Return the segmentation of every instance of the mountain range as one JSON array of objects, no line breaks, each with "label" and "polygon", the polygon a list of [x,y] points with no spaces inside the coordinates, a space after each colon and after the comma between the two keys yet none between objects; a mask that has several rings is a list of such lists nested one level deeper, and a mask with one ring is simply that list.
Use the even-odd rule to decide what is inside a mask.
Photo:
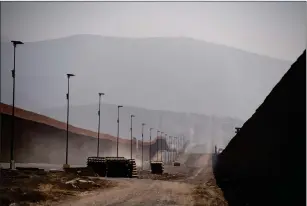
[{"label": "mountain range", "polygon": [[[71,123],[89,129],[97,129],[97,122],[98,92],[104,92],[102,117],[103,118],[102,130],[112,134],[116,132],[117,105],[124,105],[121,134],[129,137],[129,113],[137,113],[138,121],[177,134],[189,134],[194,133],[198,140],[212,138],[222,139],[226,138],[227,142],[233,135],[234,126],[240,125],[251,116],[274,86],[286,72],[292,63],[287,61],[272,58],[225,46],[189,38],[130,38],[108,37],[93,35],[77,35],[64,38],[35,42],[28,42],[16,48],[16,105],[25,109],[66,121],[66,113],[67,73],[72,73],[77,76],[70,78],[70,85]],[[12,85],[11,70],[13,66],[13,46],[8,42],[1,42],[1,101],[8,104],[12,103]]]},{"label": "mountain range", "polygon": [[[65,38],[27,43],[16,48],[16,103],[31,110],[37,110],[66,105],[67,82],[66,73],[73,73],[77,75],[71,79],[71,103],[77,105],[92,104],[98,102],[98,92],[106,92],[105,101],[109,103],[128,105],[150,109],[197,113],[246,119],[251,116],[277,82],[290,66],[292,62],[275,59],[224,46],[188,38],[148,38],[140,39],[109,37],[105,37],[93,35],[78,35]],[[13,66],[13,46],[9,43],[1,43],[1,82],[2,102],[11,103],[12,80],[10,71]]]},{"label": "mountain range", "polygon": [[[214,116],[175,112],[155,110],[150,110],[136,107],[124,106],[119,113],[120,124],[119,126],[120,130],[119,136],[125,138],[130,138],[131,114],[135,115],[132,121],[133,123],[133,136],[141,140],[142,130],[142,123],[146,124],[144,128],[144,138],[147,142],[150,137],[149,128],[152,127],[152,138],[157,137],[157,128],[170,136],[181,136],[188,137],[192,144],[202,144],[206,145],[206,150],[211,150],[212,146],[216,144],[222,147],[226,146],[235,133],[235,127],[239,127],[243,125],[243,121],[234,118],[218,117]],[[93,131],[97,131],[98,125],[98,105],[86,105],[82,106],[70,106],[70,121],[73,125],[89,129]],[[117,105],[109,104],[103,104],[101,107],[101,132],[117,136]],[[42,112],[46,115],[65,122],[66,120],[66,108],[63,107],[45,110]]]}]

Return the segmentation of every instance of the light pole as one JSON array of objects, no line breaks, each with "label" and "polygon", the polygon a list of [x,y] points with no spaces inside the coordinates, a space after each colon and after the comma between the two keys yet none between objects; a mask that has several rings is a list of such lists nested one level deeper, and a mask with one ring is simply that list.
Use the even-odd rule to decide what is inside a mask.
[{"label": "light pole", "polygon": [[182,150],[183,148],[183,136],[181,136],[180,141],[180,146]]},{"label": "light pole", "polygon": [[151,164],[151,132],[153,128],[151,128],[149,129],[150,133],[150,140],[149,153],[149,161]]},{"label": "light pole", "polygon": [[141,167],[143,171],[143,149],[144,135],[144,126],[147,124],[143,123],[142,124],[142,162]]},{"label": "light pole", "polygon": [[166,163],[166,144],[167,134],[165,134],[165,138],[163,139],[165,139],[164,144],[164,151],[163,149],[164,153],[163,151],[164,155],[164,158],[163,158]]},{"label": "light pole", "polygon": [[161,163],[162,161],[162,140],[164,132],[161,132],[161,138],[160,143],[161,147],[160,148],[161,152],[160,150],[161,156]]},{"label": "light pole", "polygon": [[170,135],[168,139],[169,139],[168,143],[169,141],[168,146],[169,144],[169,152],[170,150],[168,157],[168,161],[171,165],[171,161],[172,149],[171,141],[171,137]]},{"label": "light pole", "polygon": [[156,148],[157,162],[158,160],[158,142],[159,132],[161,131],[157,130],[157,135],[156,144]]},{"label": "light pole", "polygon": [[97,157],[99,157],[99,152],[100,144],[99,146],[100,142],[100,136],[99,138],[100,134],[100,110],[101,100],[101,96],[106,95],[103,93],[98,93],[99,95],[99,103],[98,118],[98,133],[97,138],[98,136],[97,149]]},{"label": "light pole", "polygon": [[23,42],[19,41],[11,41],[12,44],[13,42],[14,52],[14,64],[12,72],[13,84],[13,97],[12,119],[12,128],[11,135],[10,160],[10,169],[15,169],[14,152],[14,146],[15,128],[15,78],[16,54],[16,46],[24,44]]},{"label": "light pole", "polygon": [[180,153],[180,138],[179,136],[177,142],[178,140],[178,157]]},{"label": "light pole", "polygon": [[181,145],[181,137],[179,135],[177,142],[178,140],[178,153],[180,153]]},{"label": "light pole", "polygon": [[235,127],[236,130],[235,133],[238,134],[241,128],[239,127]]},{"label": "light pole", "polygon": [[130,115],[131,121],[131,125],[130,129],[131,133],[131,160],[132,158],[132,152],[133,148],[132,145],[133,139],[132,136],[133,138],[132,129],[132,124],[133,126],[132,121],[133,117],[135,117],[135,115]]},{"label": "light pole", "polygon": [[176,160],[178,156],[178,137],[175,137],[176,153]]},{"label": "light pole", "polygon": [[173,148],[175,148],[174,145],[174,137],[173,135],[171,139],[172,149],[172,162],[174,162],[175,153],[174,155],[174,153],[175,149]]},{"label": "light pole", "polygon": [[68,165],[68,143],[69,127],[69,91],[70,85],[69,83],[70,77],[76,76],[73,74],[67,74],[68,84],[68,93],[66,94],[67,104],[67,117],[66,132],[66,159],[65,163],[67,167]]},{"label": "light pole", "polygon": [[174,163],[175,159],[176,153],[175,155],[176,151],[175,138],[175,136],[172,137],[173,153],[173,161]]},{"label": "light pole", "polygon": [[117,158],[118,156],[118,150],[119,136],[119,109],[123,107],[124,106],[120,105],[116,108],[118,108],[118,112],[117,125]]},{"label": "light pole", "polygon": [[173,154],[173,160],[175,163],[176,155],[176,140],[175,142],[176,137],[173,137],[174,153]]},{"label": "light pole", "polygon": [[179,136],[178,139],[178,156],[179,156],[181,149],[181,145],[180,147],[181,144],[181,140],[180,142],[181,138]]}]

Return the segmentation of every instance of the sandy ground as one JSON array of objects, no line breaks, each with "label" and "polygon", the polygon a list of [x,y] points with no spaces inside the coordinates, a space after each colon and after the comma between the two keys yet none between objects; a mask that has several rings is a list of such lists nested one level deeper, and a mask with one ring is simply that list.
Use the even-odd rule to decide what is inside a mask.
[{"label": "sandy ground", "polygon": [[79,176],[79,175],[73,173],[57,172],[34,171],[6,170],[1,170],[0,187],[0,206],[7,206],[13,203],[19,206],[39,205],[46,201],[49,202],[63,200],[67,197],[72,196],[77,196],[82,193],[85,192],[100,190],[115,186],[114,182],[103,179],[105,178]]},{"label": "sandy ground", "polygon": [[117,178],[115,179],[107,178],[117,183],[117,186],[103,191],[98,191],[86,196],[74,198],[58,204],[54,204],[51,206],[64,206],[68,205],[75,206],[165,206],[225,206],[227,204],[223,198],[221,191],[212,182],[212,174],[211,167],[206,166],[200,167],[193,167],[193,168],[182,165],[181,167],[166,166],[164,170],[170,174],[176,174],[181,173],[180,178],[178,178],[167,180],[162,180],[144,179],[121,179]]},{"label": "sandy ground", "polygon": [[[34,204],[35,206],[39,205],[50,206],[96,206],[160,206],[164,205],[171,206],[225,206],[227,205],[220,190],[215,185],[209,160],[202,160],[207,157],[198,157],[194,157],[189,161],[194,164],[182,164],[178,167],[167,165],[164,168],[165,174],[155,177],[152,176],[149,171],[142,171],[140,174],[140,178],[131,179],[125,178],[105,178],[114,183],[114,186],[89,192],[85,191],[78,194],[56,202],[51,201],[42,203]],[[59,165],[46,165],[45,169],[57,168]],[[199,164],[197,160],[201,158],[203,164]]]},{"label": "sandy ground", "polygon": [[178,182],[173,182],[156,180],[146,179],[114,179],[114,181],[118,182],[118,186],[114,188],[106,190],[102,192],[96,192],[86,197],[78,198],[75,200],[68,200],[59,204],[53,204],[59,206],[65,206],[69,205],[73,206],[97,206],[157,206],[168,205],[170,206],[193,205],[193,198],[191,194],[192,189],[194,185]]}]

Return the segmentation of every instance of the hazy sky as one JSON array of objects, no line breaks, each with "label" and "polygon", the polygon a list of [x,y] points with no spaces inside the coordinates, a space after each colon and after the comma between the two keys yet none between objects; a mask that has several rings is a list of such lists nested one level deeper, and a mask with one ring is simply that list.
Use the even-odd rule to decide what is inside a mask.
[{"label": "hazy sky", "polygon": [[56,38],[78,34],[96,34],[108,36],[139,37],[185,36],[239,48],[244,50],[282,59],[294,61],[306,47],[306,2],[1,2],[1,37],[7,39],[14,39],[26,41],[35,41]]}]

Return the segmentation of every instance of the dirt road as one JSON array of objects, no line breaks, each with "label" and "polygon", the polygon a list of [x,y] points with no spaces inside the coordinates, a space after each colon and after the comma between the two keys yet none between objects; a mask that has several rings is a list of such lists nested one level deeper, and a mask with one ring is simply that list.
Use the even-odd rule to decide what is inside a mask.
[{"label": "dirt road", "polygon": [[179,167],[165,166],[165,171],[171,174],[181,173],[185,175],[182,179],[170,180],[166,181],[149,179],[110,179],[118,183],[118,186],[105,190],[96,192],[92,194],[77,198],[73,200],[69,200],[53,206],[65,206],[69,205],[74,206],[165,206],[163,205],[172,206],[184,206],[203,205],[198,203],[193,196],[193,191],[196,185],[207,180],[210,175],[210,168],[207,163],[202,167],[192,168],[182,165]]},{"label": "dirt road", "polygon": [[113,180],[119,183],[117,187],[99,192],[96,192],[91,195],[64,202],[57,206],[65,206],[69,205],[74,206],[160,206],[164,205],[173,206],[186,206],[193,205],[193,199],[190,193],[192,192],[193,185],[180,182],[161,181],[157,180],[143,179],[115,179]]},{"label": "dirt road", "polygon": [[[212,176],[213,177],[210,161],[201,159],[202,164],[195,164],[203,155],[196,155],[196,158],[190,158],[189,164],[181,164],[178,168],[171,165],[164,165],[164,175],[152,175],[150,171],[139,171],[139,178],[134,179],[126,178],[106,178],[112,182],[106,181],[110,187],[102,187],[95,191],[90,191],[84,190],[74,194],[69,197],[69,195],[64,198],[57,198],[57,200],[62,202],[55,202],[51,199],[37,203],[33,205],[56,206],[134,206],[161,206],[165,205],[172,206],[197,206],[204,205],[208,206],[225,205],[222,196],[215,186],[214,184],[207,184]],[[46,165],[46,167],[51,168],[51,165]],[[56,166],[52,165],[53,169]],[[99,179],[93,181],[100,181]]]},{"label": "dirt road", "polygon": [[144,179],[115,179],[107,178],[118,183],[116,187],[96,192],[92,194],[77,198],[73,200],[68,200],[60,204],[57,204],[53,206],[65,206],[69,205],[74,206],[165,206],[163,205],[172,206],[187,206],[200,205],[199,202],[196,202],[192,195],[193,190],[198,182],[206,181],[208,170],[205,168],[198,168],[192,176],[186,177],[184,179],[163,181],[162,180]]}]

